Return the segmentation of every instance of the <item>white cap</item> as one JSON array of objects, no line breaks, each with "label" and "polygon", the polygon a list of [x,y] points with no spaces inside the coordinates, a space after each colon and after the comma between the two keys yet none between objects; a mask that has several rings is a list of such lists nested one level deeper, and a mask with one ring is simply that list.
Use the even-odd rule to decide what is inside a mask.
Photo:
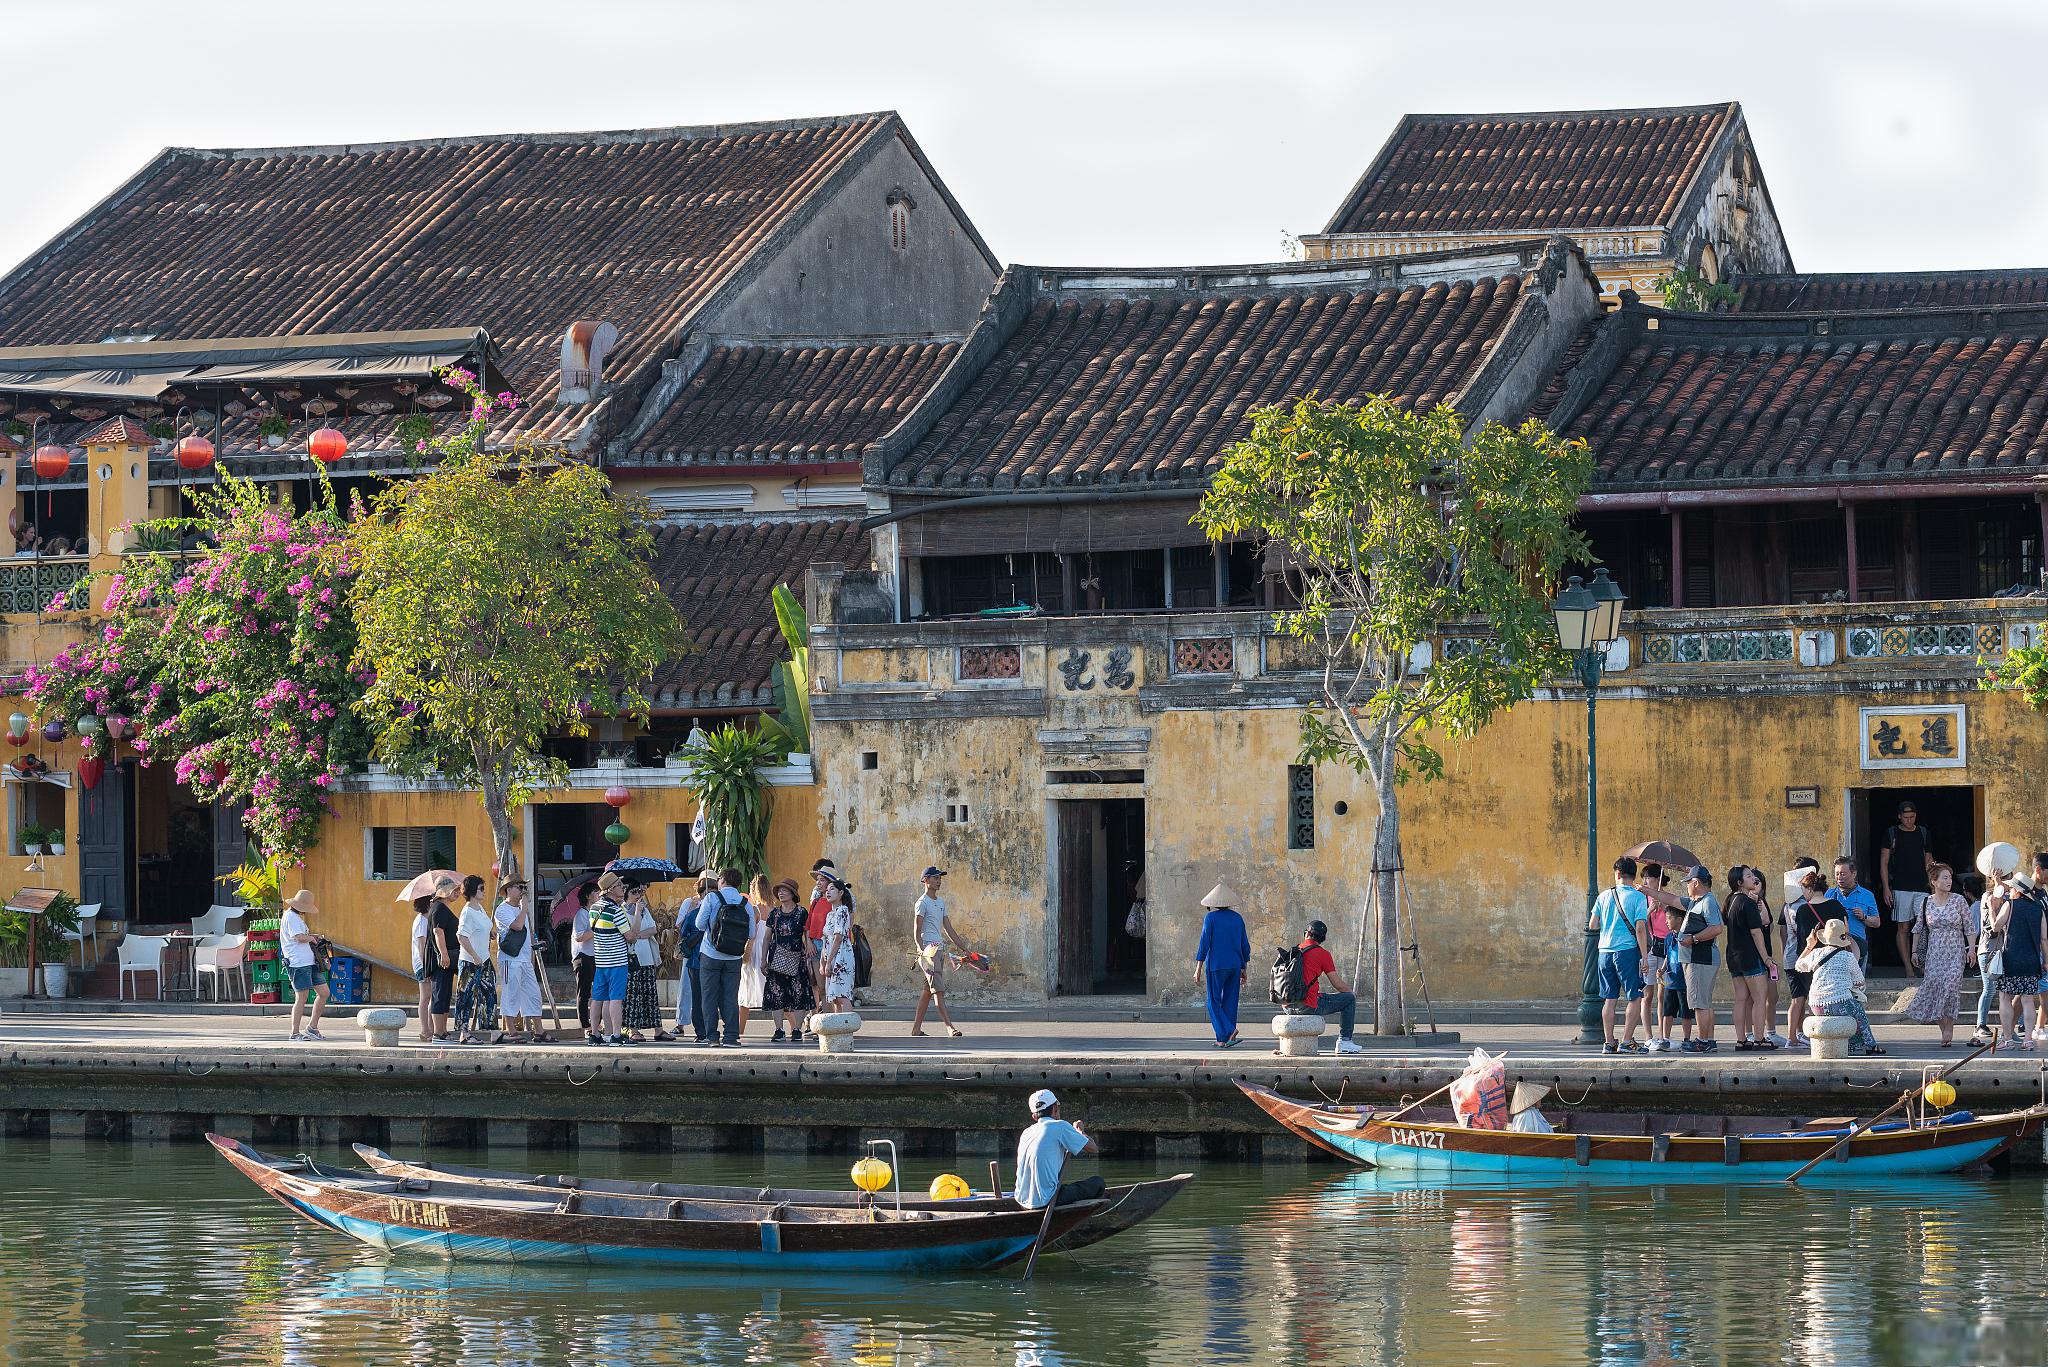
[{"label": "white cap", "polygon": [[1048,1089],[1039,1089],[1030,1096],[1028,1105],[1032,1115],[1040,1115],[1048,1111],[1058,1104],[1058,1100],[1054,1093]]}]

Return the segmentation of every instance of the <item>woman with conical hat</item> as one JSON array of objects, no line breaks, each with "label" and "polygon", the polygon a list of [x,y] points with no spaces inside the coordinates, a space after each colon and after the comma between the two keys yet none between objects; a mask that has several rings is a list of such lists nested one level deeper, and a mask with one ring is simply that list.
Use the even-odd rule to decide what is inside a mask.
[{"label": "woman with conical hat", "polygon": [[1195,955],[1197,983],[1207,982],[1207,1012],[1218,1047],[1229,1048],[1241,1042],[1237,1027],[1240,992],[1244,971],[1250,959],[1250,947],[1245,922],[1234,908],[1236,896],[1226,883],[1218,883],[1200,902],[1207,909]]}]

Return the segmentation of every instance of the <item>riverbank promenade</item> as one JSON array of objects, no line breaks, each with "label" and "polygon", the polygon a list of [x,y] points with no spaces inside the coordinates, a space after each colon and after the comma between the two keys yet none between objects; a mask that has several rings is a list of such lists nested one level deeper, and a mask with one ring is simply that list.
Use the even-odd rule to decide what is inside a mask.
[{"label": "riverbank promenade", "polygon": [[[249,1011],[58,1011],[49,1006],[0,1012],[0,1116],[7,1133],[187,1141],[212,1128],[270,1146],[330,1152],[357,1140],[403,1149],[431,1146],[731,1152],[851,1153],[863,1137],[892,1137],[907,1151],[979,1164],[1009,1151],[1030,1090],[1051,1086],[1117,1157],[1295,1162],[1315,1156],[1265,1120],[1236,1090],[1240,1078],[1304,1097],[1383,1103],[1427,1095],[1452,1079],[1474,1046],[1507,1054],[1511,1077],[1552,1086],[1549,1105],[1640,1115],[1647,1127],[1673,1116],[1757,1113],[1811,1116],[1871,1114],[1919,1082],[1924,1067],[1962,1058],[1964,1046],[1941,1051],[1926,1027],[1879,1026],[1887,1056],[1820,1062],[1799,1051],[1609,1056],[1570,1042],[1571,1028],[1558,1021],[1442,1021],[1459,1039],[1359,1037],[1365,1053],[1306,1059],[1277,1056],[1260,1016],[1246,1020],[1244,1045],[1219,1051],[1200,1024],[1157,1015],[1134,1020],[1034,1020],[1007,1013],[961,1016],[965,1038],[909,1038],[907,1019],[872,1018],[848,1055],[756,1042],[729,1051],[676,1043],[600,1049],[577,1043],[539,1045],[366,1047],[348,1009],[329,1018],[326,1042],[287,1042],[284,1017]],[[1966,1107],[2001,1111],[2041,1099],[2048,1054],[2018,1052],[1980,1058],[1954,1079]]]}]

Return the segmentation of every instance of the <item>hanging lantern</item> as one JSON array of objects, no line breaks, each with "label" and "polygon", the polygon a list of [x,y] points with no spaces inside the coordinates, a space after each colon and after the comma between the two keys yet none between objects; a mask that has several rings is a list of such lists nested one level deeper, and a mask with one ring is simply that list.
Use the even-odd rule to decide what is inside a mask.
[{"label": "hanging lantern", "polygon": [[1957,1096],[1955,1088],[1944,1079],[1937,1078],[1922,1088],[1922,1094],[1927,1103],[1938,1109],[1945,1109],[1954,1104]]},{"label": "hanging lantern", "polygon": [[80,759],[77,765],[77,774],[82,787],[87,790],[96,789],[104,775],[105,761],[97,756],[89,755]]},{"label": "hanging lantern", "polygon": [[331,427],[320,427],[309,436],[309,450],[312,456],[324,464],[331,464],[343,458],[348,452],[348,442],[343,433]]},{"label": "hanging lantern", "polygon": [[605,839],[614,845],[621,847],[631,839],[631,829],[622,823],[616,821],[607,826],[604,832]]},{"label": "hanging lantern", "polygon": [[61,719],[52,719],[45,724],[42,729],[42,735],[45,740],[52,743],[58,743],[65,739],[67,732],[66,723]]},{"label": "hanging lantern", "polygon": [[622,808],[631,801],[632,795],[629,789],[619,785],[614,785],[607,788],[603,795],[604,801],[616,810]]},{"label": "hanging lantern", "polygon": [[186,471],[196,471],[204,469],[211,465],[215,458],[215,449],[211,441],[201,436],[189,435],[180,440],[176,445],[174,453],[177,464]]},{"label": "hanging lantern", "polygon": [[8,735],[13,738],[25,738],[29,730],[31,719],[25,714],[17,711],[10,716],[7,723]]},{"label": "hanging lantern", "polygon": [[889,1163],[873,1157],[863,1157],[854,1164],[851,1171],[852,1182],[862,1191],[872,1194],[881,1190],[889,1184],[893,1175]]},{"label": "hanging lantern", "polygon": [[138,733],[138,728],[131,718],[118,714],[107,718],[106,725],[108,735],[114,740],[124,742],[133,738]]},{"label": "hanging lantern", "polygon": [[71,453],[66,447],[55,445],[47,445],[37,449],[33,458],[33,468],[39,479],[54,480],[64,477],[69,471],[72,461]]},{"label": "hanging lantern", "polygon": [[105,730],[105,723],[95,714],[88,713],[81,716],[75,724],[75,729],[80,738],[91,739],[97,737]]}]

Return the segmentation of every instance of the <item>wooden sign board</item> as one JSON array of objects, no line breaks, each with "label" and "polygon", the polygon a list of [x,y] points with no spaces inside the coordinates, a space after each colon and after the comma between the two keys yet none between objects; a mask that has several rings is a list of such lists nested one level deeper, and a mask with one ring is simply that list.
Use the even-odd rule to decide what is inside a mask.
[{"label": "wooden sign board", "polygon": [[6,910],[33,915],[44,914],[60,894],[59,890],[40,888],[24,888],[13,895],[4,906]]}]

